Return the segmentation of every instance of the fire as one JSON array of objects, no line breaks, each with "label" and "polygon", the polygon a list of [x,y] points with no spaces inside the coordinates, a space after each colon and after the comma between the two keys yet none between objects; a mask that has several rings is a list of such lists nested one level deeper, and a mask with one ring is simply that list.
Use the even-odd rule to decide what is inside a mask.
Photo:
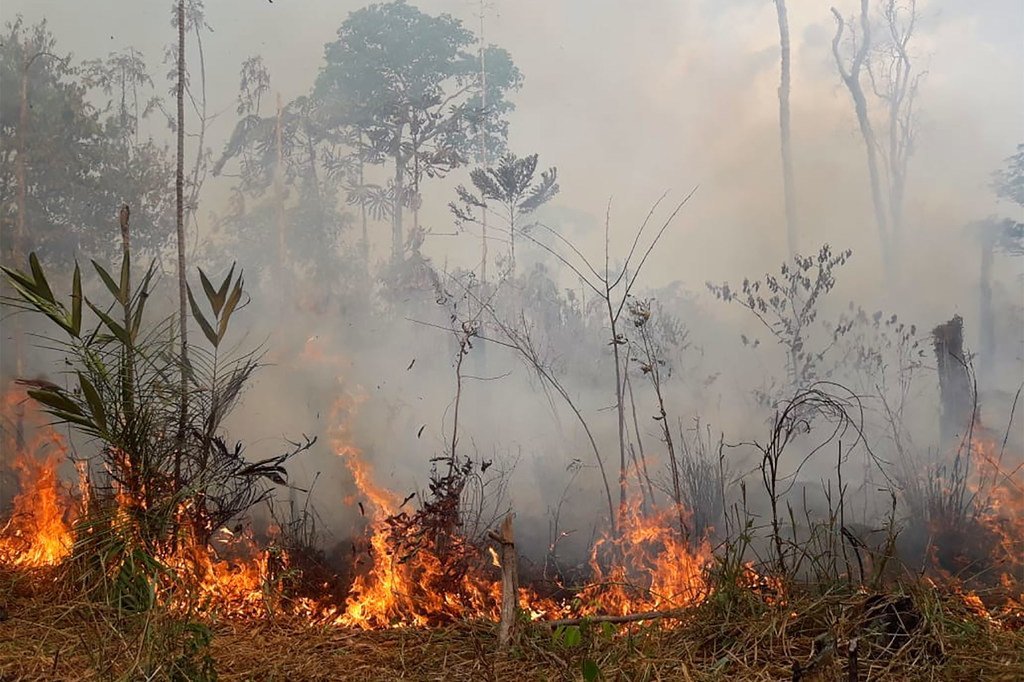
[{"label": "fire", "polygon": [[594,544],[590,557],[591,581],[580,593],[584,614],[606,613],[623,615],[639,612],[683,607],[699,603],[708,595],[705,570],[711,558],[711,549],[707,539],[698,539],[693,547],[682,537],[678,528],[673,527],[673,519],[678,518],[673,509],[646,516],[635,503],[626,508],[620,516],[618,536],[607,533]]},{"label": "fire", "polygon": [[[339,624],[364,628],[389,627],[399,625],[421,626],[456,618],[497,616],[500,600],[498,562],[493,548],[471,555],[474,560],[456,584],[448,580],[439,549],[432,541],[423,542],[409,556],[402,556],[387,523],[401,505],[395,494],[374,484],[372,468],[353,444],[348,426],[356,405],[352,400],[341,400],[334,406],[331,439],[335,452],[343,458],[361,495],[370,505],[369,569],[355,578],[343,613],[335,620]],[[620,520],[618,536],[607,533],[593,547],[590,558],[591,581],[578,595],[583,605],[574,615],[619,614],[687,606],[705,599],[709,590],[704,573],[712,553],[706,538],[691,546],[671,524],[676,515],[672,509],[655,515],[644,515],[637,505],[627,509]],[[539,596],[528,588],[521,588],[520,603],[534,618],[573,616],[569,606]]]},{"label": "fire", "polygon": [[374,484],[372,468],[353,444],[349,426],[358,401],[345,398],[336,402],[332,414],[331,442],[335,452],[342,458],[353,478],[361,498],[369,502],[371,518],[371,535],[367,552],[370,568],[354,579],[343,613],[335,619],[338,624],[363,628],[389,627],[399,625],[424,626],[435,622],[495,611],[500,589],[496,581],[482,579],[468,572],[457,585],[445,585],[456,589],[437,589],[447,582],[445,568],[432,542],[428,540],[406,556],[400,556],[399,548],[392,546],[392,535],[386,521],[399,510],[401,502],[394,493]]},{"label": "fire", "polygon": [[[497,618],[501,599],[500,563],[493,548],[475,546],[455,528],[440,533],[401,526],[406,500],[376,483],[373,468],[354,443],[351,425],[361,400],[345,396],[332,409],[330,444],[351,475],[358,492],[346,501],[368,519],[366,545],[356,553],[354,577],[343,603],[311,596],[289,599],[282,597],[280,578],[291,570],[288,553],[256,543],[250,531],[219,529],[208,543],[186,531],[157,558],[175,578],[155,587],[172,609],[252,620],[280,610],[316,623],[370,629],[404,626],[427,626],[464,619]],[[699,604],[711,593],[706,571],[713,558],[709,538],[685,538],[678,527],[679,515],[674,508],[646,514],[636,502],[622,510],[615,532],[605,531],[590,549],[587,583],[577,591],[572,605],[542,597],[528,586],[520,587],[520,607],[534,619],[661,611]],[[21,493],[14,499],[14,514],[0,535],[0,560],[22,568],[59,564],[70,554],[73,536],[69,523],[80,503],[60,487],[56,469],[68,448],[23,392],[9,392],[4,398],[5,415],[24,410],[19,419],[30,429],[4,429],[4,452],[14,452]],[[946,576],[969,610],[993,622],[1018,622],[1024,615],[1024,489],[1020,482],[1020,467],[1008,470],[995,441],[979,441],[972,450],[974,470],[970,490],[978,497],[977,522],[992,539],[989,565],[1002,572],[984,592]],[[780,581],[747,565],[744,580],[771,603],[786,602]],[[132,506],[142,503],[117,494],[118,511],[128,520]],[[79,468],[83,500],[90,492],[85,469]],[[30,443],[19,447],[20,433],[31,433]],[[992,590],[999,590],[998,607],[990,606]]]},{"label": "fire", "polygon": [[162,558],[165,565],[174,570],[182,581],[185,589],[174,592],[171,604],[173,608],[234,617],[257,618],[268,614],[272,592],[271,588],[274,576],[273,557],[270,551],[258,549],[247,535],[237,536],[226,529],[220,529],[214,536],[224,554],[234,554],[231,558],[223,557],[212,547],[187,538],[179,544],[178,549]]},{"label": "fire", "polygon": [[1013,580],[1024,585],[1024,475],[1024,462],[1005,462],[1002,447],[994,439],[979,439],[972,444],[972,453],[977,473],[971,490],[980,498],[982,509],[978,519],[996,539],[995,562],[1003,567],[1003,581]]},{"label": "fire", "polygon": [[[59,485],[57,469],[67,450],[65,443],[58,433],[48,425],[23,390],[9,390],[3,399],[4,417],[9,419],[14,428],[4,429],[3,452],[14,453],[13,466],[17,472],[20,493],[13,500],[13,513],[0,538],[0,558],[5,562],[24,567],[38,567],[56,564],[70,554],[72,543],[72,534],[65,519],[71,506],[68,496]],[[22,442],[25,431],[32,431],[32,440],[27,444]]]}]

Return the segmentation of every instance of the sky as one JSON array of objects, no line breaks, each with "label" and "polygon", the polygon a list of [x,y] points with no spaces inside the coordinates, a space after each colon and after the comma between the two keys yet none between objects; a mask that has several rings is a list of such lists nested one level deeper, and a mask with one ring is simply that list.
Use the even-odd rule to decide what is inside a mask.
[{"label": "sky", "polygon": [[[484,5],[485,40],[508,49],[526,78],[511,119],[510,148],[520,154],[538,152],[543,166],[558,166],[561,190],[554,206],[586,218],[563,227],[595,257],[601,250],[600,226],[610,200],[613,250],[627,243],[651,204],[666,190],[676,199],[698,186],[698,191],[669,231],[649,270],[652,286],[679,279],[690,289],[703,291],[703,282],[766,270],[785,256],[778,132],[778,28],[773,4],[767,0],[648,0],[630,3],[601,0],[491,0]],[[912,45],[916,65],[927,72],[919,93],[916,150],[911,162],[907,204],[909,236],[926,257],[908,259],[907,268],[924,278],[957,265],[963,247],[956,238],[965,222],[1011,208],[997,205],[988,187],[990,175],[1024,138],[1024,4],[1016,0],[921,0],[919,29]],[[793,47],[792,111],[796,189],[803,251],[816,251],[821,242],[854,249],[860,285],[870,289],[879,278],[878,244],[871,218],[864,152],[848,94],[837,76],[830,45],[835,26],[827,2],[792,0],[788,3]],[[213,31],[205,39],[211,110],[221,112],[209,131],[215,155],[232,129],[239,65],[252,54],[262,55],[272,75],[272,88],[288,99],[308,91],[322,62],[323,45],[332,39],[347,13],[363,5],[350,0],[208,0],[206,10]],[[129,44],[141,49],[161,77],[164,46],[173,39],[170,2],[4,0],[2,18],[48,19],[60,47],[81,59],[98,57]],[[437,233],[450,232],[450,184],[426,189],[424,223]],[[481,3],[468,0],[424,0],[415,4],[428,13],[450,12],[478,31]],[[426,248],[438,260],[469,252],[467,242],[436,236]],[[226,184],[213,181],[204,196],[204,208],[215,211],[224,199]],[[835,0],[844,15],[856,11],[854,0]],[[934,285],[956,294],[950,278],[943,278]],[[450,182],[466,181],[457,171]]]}]

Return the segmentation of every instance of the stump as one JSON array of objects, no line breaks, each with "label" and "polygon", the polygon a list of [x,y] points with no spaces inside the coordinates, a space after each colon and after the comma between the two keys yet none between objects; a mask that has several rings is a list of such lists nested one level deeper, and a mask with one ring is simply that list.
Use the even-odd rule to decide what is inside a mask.
[{"label": "stump", "polygon": [[963,319],[957,314],[950,321],[936,327],[932,333],[939,380],[941,407],[941,432],[943,447],[950,447],[962,439],[965,433],[973,424],[974,416],[974,399],[972,383],[963,346]]},{"label": "stump", "polygon": [[499,563],[502,573],[502,598],[498,636],[499,649],[504,649],[516,638],[517,632],[519,605],[518,595],[519,589],[517,562],[512,523],[512,514],[508,513],[504,519],[498,532],[491,531],[488,536],[498,544]]}]

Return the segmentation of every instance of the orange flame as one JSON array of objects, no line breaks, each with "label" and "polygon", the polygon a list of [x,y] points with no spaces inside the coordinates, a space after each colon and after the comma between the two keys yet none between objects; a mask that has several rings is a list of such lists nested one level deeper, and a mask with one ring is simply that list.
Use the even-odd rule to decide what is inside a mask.
[{"label": "orange flame", "polygon": [[673,520],[679,517],[672,508],[651,516],[643,514],[638,504],[634,503],[626,508],[620,516],[618,537],[606,534],[594,543],[589,562],[593,580],[579,594],[584,603],[584,614],[609,613],[619,615],[693,605],[703,600],[708,592],[705,570],[711,558],[711,549],[707,539],[699,539],[694,546],[681,537],[680,530],[673,527]]},{"label": "orange flame", "polygon": [[[67,450],[64,441],[54,429],[45,423],[45,419],[23,390],[10,390],[3,397],[3,416],[9,418],[14,429],[4,429],[3,452],[14,453],[13,466],[17,472],[20,492],[13,500],[13,513],[0,538],[0,558],[5,562],[24,567],[38,567],[56,564],[70,554],[72,543],[72,535],[65,519],[71,507],[69,496],[59,487],[57,469]],[[32,439],[28,444],[22,443],[22,434],[31,431]]]}]

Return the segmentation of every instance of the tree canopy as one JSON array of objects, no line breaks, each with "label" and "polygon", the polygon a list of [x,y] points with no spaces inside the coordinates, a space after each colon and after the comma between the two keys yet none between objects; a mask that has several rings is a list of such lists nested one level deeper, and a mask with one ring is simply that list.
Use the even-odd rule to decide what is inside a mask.
[{"label": "tree canopy", "polygon": [[[151,82],[135,52],[126,52],[83,65],[73,63],[71,55],[61,54],[45,22],[28,28],[20,19],[6,25],[6,36],[0,47],[0,90],[7,94],[0,103],[0,200],[4,207],[0,219],[7,254],[35,252],[52,262],[68,263],[79,253],[107,258],[118,249],[117,210],[123,201],[133,205],[133,238],[138,252],[151,252],[163,244],[169,229],[172,170],[166,149],[149,140],[138,140],[137,121],[141,115],[131,92],[132,84]],[[101,91],[111,96],[110,105],[100,108],[92,104]]]}]

